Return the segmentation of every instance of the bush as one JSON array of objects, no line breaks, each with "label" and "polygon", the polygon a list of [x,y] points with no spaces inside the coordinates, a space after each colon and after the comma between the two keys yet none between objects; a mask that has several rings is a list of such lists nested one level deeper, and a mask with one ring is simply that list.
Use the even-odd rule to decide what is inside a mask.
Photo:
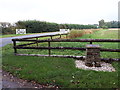
[{"label": "bush", "polygon": [[8,27],[9,28],[2,28],[2,32],[3,36],[5,34],[15,34],[15,30],[12,30],[12,29]]},{"label": "bush", "polygon": [[102,26],[103,29],[108,29],[108,26]]},{"label": "bush", "polygon": [[29,20],[27,21],[18,21],[16,24],[16,28],[23,28],[27,29],[27,33],[35,33],[48,32],[52,32],[59,31],[59,27],[57,23],[51,23],[43,21]]}]

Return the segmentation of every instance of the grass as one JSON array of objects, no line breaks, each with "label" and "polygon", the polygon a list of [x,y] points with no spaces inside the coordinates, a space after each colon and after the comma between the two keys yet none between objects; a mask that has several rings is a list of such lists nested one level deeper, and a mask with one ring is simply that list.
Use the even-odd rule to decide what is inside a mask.
[{"label": "grass", "polygon": [[[23,36],[23,34],[7,34],[9,35],[0,35],[0,38],[12,37],[19,36]],[[27,33],[29,34],[24,34],[25,35],[29,35],[33,33]]]},{"label": "grass", "polygon": [[[100,72],[89,70],[84,70],[75,68],[75,60],[70,58],[65,58],[41,57],[23,56],[14,56],[13,53],[12,44],[5,46],[2,51],[3,53],[2,55],[3,69],[10,72],[14,75],[20,78],[25,79],[32,81],[35,81],[42,84],[49,84],[58,85],[59,87],[70,88],[118,88],[119,84],[118,77],[118,72],[120,72],[120,66],[118,65],[119,63],[114,62],[111,64],[115,67],[116,71],[117,72],[106,72],[98,71]],[[93,34],[88,34],[81,37],[79,37],[79,39],[88,38],[108,38],[108,39],[112,38],[116,38],[118,37],[112,35],[116,35],[118,34],[114,31],[102,30],[99,31],[97,31]],[[63,42],[65,43],[52,43],[52,46],[63,46],[80,47],[84,47],[86,43],[67,43]],[[78,51],[60,50],[62,51],[55,50],[53,54],[67,54],[80,55],[84,55],[84,52]],[[19,52],[24,53],[24,52],[28,53],[35,53],[35,52],[44,54],[48,54],[48,51],[46,50],[34,50],[30,51],[26,50],[19,50]],[[114,53],[109,54],[108,52],[104,52],[106,53],[102,54],[102,57],[111,57],[118,58],[118,53],[112,54]],[[113,44],[105,42],[102,47],[117,48],[118,44],[118,43]],[[42,43],[38,45],[44,46],[47,46],[47,43]],[[107,35],[105,34],[103,33],[107,33]],[[94,43],[97,44],[99,43]]]},{"label": "grass", "polygon": [[[120,36],[120,33],[118,33],[118,30],[101,30],[97,31],[95,33],[91,34],[84,35],[84,36],[79,38],[79,37],[76,39],[91,39],[89,38],[94,39],[119,39],[118,36]],[[115,42],[110,43],[112,42],[96,42],[92,44],[98,44],[102,47],[101,48],[116,49],[119,49],[119,44]],[[101,52],[101,56],[104,58],[120,58],[119,55],[120,57],[120,53],[114,52]]]}]

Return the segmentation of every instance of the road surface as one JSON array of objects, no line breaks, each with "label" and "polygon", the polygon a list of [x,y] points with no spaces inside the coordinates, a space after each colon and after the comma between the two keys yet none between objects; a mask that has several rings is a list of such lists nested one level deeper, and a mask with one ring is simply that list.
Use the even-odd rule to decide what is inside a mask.
[{"label": "road surface", "polygon": [[53,32],[49,33],[38,34],[26,35],[22,36],[10,37],[4,38],[0,38],[1,39],[0,42],[0,47],[2,47],[10,43],[12,43],[12,39],[17,38],[21,38],[32,37],[39,36],[52,35],[59,34],[59,32]]},{"label": "road surface", "polygon": [[[14,76],[9,75],[9,73],[5,72],[2,73],[2,70],[0,70],[0,78],[2,77],[2,80],[0,79],[0,89],[3,88],[30,88],[28,87],[32,88],[36,88],[36,86],[31,83],[27,83],[24,81],[22,81],[18,79],[16,77],[14,78],[10,78]],[[37,36],[52,35],[59,34],[59,32],[51,32],[53,33],[48,33],[38,34],[26,35],[22,36],[10,37],[4,38],[0,38],[0,47],[2,47],[10,43],[12,43],[12,39],[19,38],[33,37]],[[41,85],[37,85],[38,89],[39,88],[43,87]]]}]

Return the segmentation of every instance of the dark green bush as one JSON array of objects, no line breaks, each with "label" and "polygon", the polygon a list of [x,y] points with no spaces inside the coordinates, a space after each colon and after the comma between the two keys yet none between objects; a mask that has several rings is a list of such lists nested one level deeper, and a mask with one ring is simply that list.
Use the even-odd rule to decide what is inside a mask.
[{"label": "dark green bush", "polygon": [[103,29],[108,29],[108,26],[102,26]]},{"label": "dark green bush", "polygon": [[15,34],[15,30],[13,30],[9,27],[5,27],[7,28],[2,28],[2,32],[3,36],[5,34]]}]

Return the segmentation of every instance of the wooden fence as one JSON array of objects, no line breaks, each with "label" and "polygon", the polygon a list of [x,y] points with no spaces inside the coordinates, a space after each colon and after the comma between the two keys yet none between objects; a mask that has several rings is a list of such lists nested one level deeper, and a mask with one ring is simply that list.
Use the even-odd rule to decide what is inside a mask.
[{"label": "wooden fence", "polygon": [[[13,45],[15,55],[19,55],[32,56],[44,56],[59,57],[63,57],[74,58],[78,58],[83,59],[86,57],[84,56],[80,56],[64,55],[51,55],[51,49],[63,49],[76,50],[80,50],[85,51],[86,49],[87,48],[75,47],[51,47],[51,42],[90,42],[88,43],[93,44],[95,42],[112,42],[112,43],[116,42],[120,42],[120,39],[53,39],[52,37],[54,36],[58,36],[59,35],[47,35],[45,36],[31,37],[27,38],[23,38],[19,39],[20,38],[14,39],[12,39],[13,43],[14,47]],[[17,53],[17,49],[47,49],[48,51],[48,55],[44,55],[30,54],[19,54]],[[103,51],[106,52],[120,52],[120,49],[109,49],[101,48],[100,51],[103,52]],[[120,61],[120,59],[110,58],[101,58],[102,61]],[[48,47],[42,47],[38,46],[38,43],[42,43],[44,42],[48,42]],[[18,45],[16,45],[16,43],[17,41],[22,42],[33,42],[31,43],[24,44]],[[44,40],[40,40],[37,38],[43,37],[47,37],[49,36],[50,38],[51,39]],[[34,46],[26,46],[29,45],[33,45],[31,44],[36,44],[36,46],[32,47]],[[33,38],[36,38],[36,40],[33,40]],[[68,34],[63,34],[66,35]],[[60,37],[61,38],[61,34]]]}]

